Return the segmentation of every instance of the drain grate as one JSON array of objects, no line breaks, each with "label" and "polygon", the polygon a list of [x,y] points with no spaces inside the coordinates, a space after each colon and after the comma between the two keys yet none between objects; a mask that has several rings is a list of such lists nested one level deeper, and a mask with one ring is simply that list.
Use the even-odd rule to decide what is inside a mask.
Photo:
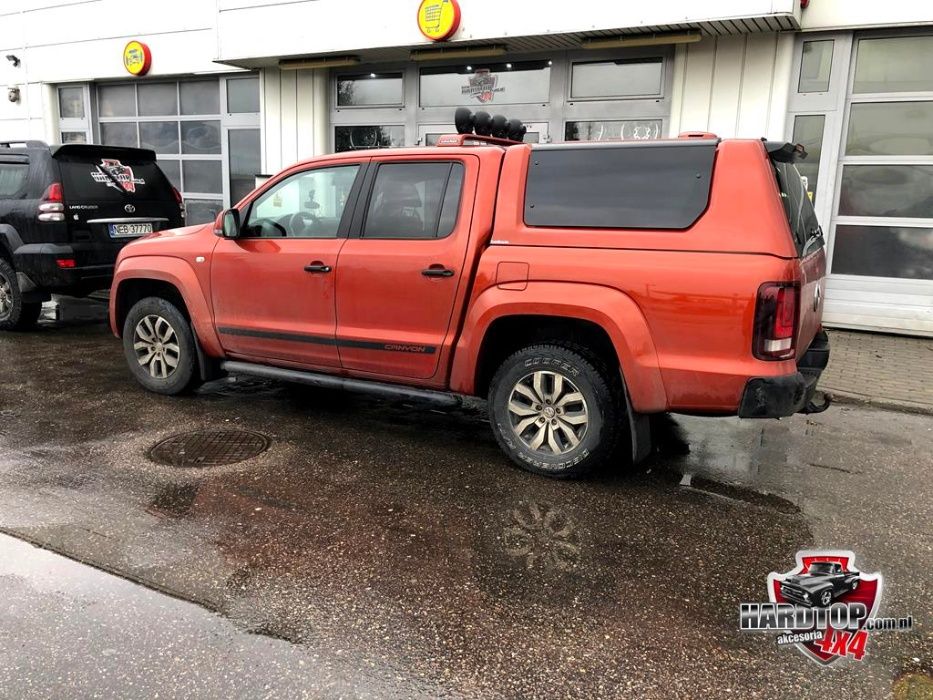
[{"label": "drain grate", "polygon": [[148,455],[151,460],[164,465],[188,468],[207,467],[234,464],[255,457],[268,449],[271,443],[269,438],[261,434],[245,430],[233,429],[231,430],[201,431],[178,434],[160,441],[150,449]]}]

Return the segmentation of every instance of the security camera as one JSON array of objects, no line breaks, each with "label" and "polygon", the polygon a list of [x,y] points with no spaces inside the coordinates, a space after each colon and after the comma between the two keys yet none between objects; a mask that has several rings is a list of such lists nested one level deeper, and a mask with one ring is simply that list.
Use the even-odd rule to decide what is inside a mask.
[{"label": "security camera", "polygon": [[6,55],[6,59],[12,63],[14,68],[20,66],[20,60],[17,56],[12,54]]}]

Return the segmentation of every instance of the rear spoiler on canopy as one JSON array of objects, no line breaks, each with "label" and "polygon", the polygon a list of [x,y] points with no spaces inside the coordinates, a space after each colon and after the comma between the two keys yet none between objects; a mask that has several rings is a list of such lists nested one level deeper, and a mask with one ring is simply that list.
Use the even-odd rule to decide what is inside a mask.
[{"label": "rear spoiler on canopy", "polygon": [[128,147],[107,146],[94,144],[80,144],[75,143],[52,146],[50,150],[52,157],[67,159],[71,158],[78,159],[89,159],[94,160],[102,158],[106,158],[147,161],[156,161],[156,155],[154,150]]},{"label": "rear spoiler on canopy", "polygon": [[802,144],[793,144],[788,142],[772,141],[762,139],[766,150],[771,160],[784,163],[792,163],[806,158],[808,154]]}]

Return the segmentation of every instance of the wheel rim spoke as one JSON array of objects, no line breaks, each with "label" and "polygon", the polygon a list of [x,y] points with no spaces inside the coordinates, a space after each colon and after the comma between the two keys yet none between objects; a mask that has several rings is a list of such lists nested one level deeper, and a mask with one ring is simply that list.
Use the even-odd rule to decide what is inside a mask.
[{"label": "wheel rim spoke", "polygon": [[[516,382],[509,397],[507,407],[512,430],[527,449],[545,454],[558,456],[563,455],[579,447],[588,428],[589,411],[584,395],[569,377],[558,371],[540,370],[527,374]],[[567,407],[574,409],[568,412]]]},{"label": "wheel rim spoke", "polygon": [[144,317],[138,322],[134,332],[133,347],[140,365],[146,369],[151,377],[155,379],[166,379],[174,373],[181,361],[181,350],[175,330],[169,321],[162,316],[151,314]]}]

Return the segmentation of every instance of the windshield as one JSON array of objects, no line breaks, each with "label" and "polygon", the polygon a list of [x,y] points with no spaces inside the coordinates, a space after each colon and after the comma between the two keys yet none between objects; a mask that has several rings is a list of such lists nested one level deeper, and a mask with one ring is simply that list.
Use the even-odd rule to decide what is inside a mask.
[{"label": "windshield", "polygon": [[69,201],[120,202],[137,199],[175,201],[169,182],[155,162],[133,158],[88,158],[60,160],[65,199]]},{"label": "windshield", "polygon": [[818,575],[823,574],[829,574],[833,573],[834,569],[833,564],[824,562],[818,562],[812,564],[809,569],[809,573]]},{"label": "windshield", "polygon": [[793,163],[774,162],[777,179],[787,219],[799,254],[804,254],[818,245],[822,240],[819,224],[809,196],[799,172]]}]

